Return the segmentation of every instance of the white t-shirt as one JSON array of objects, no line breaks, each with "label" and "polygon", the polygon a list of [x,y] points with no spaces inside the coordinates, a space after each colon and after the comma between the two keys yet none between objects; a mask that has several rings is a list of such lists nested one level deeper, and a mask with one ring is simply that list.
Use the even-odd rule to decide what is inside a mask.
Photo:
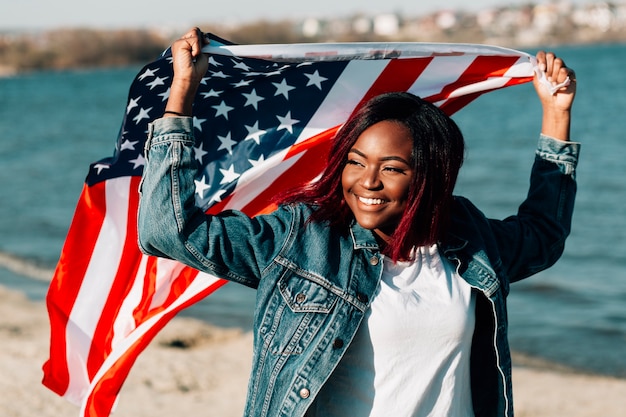
[{"label": "white t-shirt", "polygon": [[365,417],[442,416],[473,417],[470,381],[470,351],[475,322],[475,298],[469,285],[458,274],[453,265],[439,254],[436,246],[416,249],[415,261],[395,264],[385,257],[381,283],[369,310],[351,345],[316,399],[306,416],[323,417]]}]

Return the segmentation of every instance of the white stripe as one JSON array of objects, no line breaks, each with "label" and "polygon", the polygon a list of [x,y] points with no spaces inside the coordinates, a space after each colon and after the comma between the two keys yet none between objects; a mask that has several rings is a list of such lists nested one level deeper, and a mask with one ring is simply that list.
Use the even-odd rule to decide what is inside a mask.
[{"label": "white stripe", "polygon": [[300,61],[345,60],[372,59],[379,56],[391,53],[395,56],[405,58],[426,57],[436,55],[447,55],[459,53],[478,55],[500,56],[517,55],[528,55],[522,52],[511,49],[496,46],[476,44],[401,42],[389,43],[357,42],[355,43],[320,43],[286,44],[234,45],[205,46],[201,51],[211,54],[245,57],[265,58],[275,60]]},{"label": "white stripe", "polygon": [[472,55],[462,55],[460,56],[451,56],[435,57],[409,89],[409,91],[423,98],[439,94],[448,85],[458,80],[461,75],[474,61],[476,57]]},{"label": "white stripe", "polygon": [[91,396],[94,388],[102,378],[106,376],[110,369],[120,358],[124,356],[129,348],[140,339],[153,327],[161,321],[165,315],[180,308],[180,306],[220,280],[216,277],[205,273],[199,273],[193,281],[181,295],[167,308],[153,316],[141,324],[125,338],[119,341],[118,345],[110,354],[103,363],[100,369],[96,374],[84,395],[81,408],[81,414],[87,417],[85,406],[86,406],[89,396]]},{"label": "white stripe", "polygon": [[113,324],[113,337],[111,343],[111,349],[114,349],[123,338],[136,328],[136,324],[133,315],[135,309],[141,302],[144,288],[144,278],[148,257],[143,254],[138,265],[137,273],[133,280],[131,289],[125,298],[121,301],[121,306]]},{"label": "white stripe", "polygon": [[313,116],[297,142],[299,142],[321,132],[345,122],[355,108],[361,101],[390,62],[387,60],[379,60],[375,61],[350,61],[331,90],[321,104]]},{"label": "white stripe", "polygon": [[126,231],[127,224],[130,177],[124,177],[107,181],[105,186],[106,202],[106,214],[79,291],[71,312],[66,329],[66,343],[67,347],[66,358],[70,378],[68,388],[64,395],[70,402],[79,403],[89,383],[86,364],[94,333],[118,269],[111,265],[118,265],[122,255],[125,237],[122,233]]}]

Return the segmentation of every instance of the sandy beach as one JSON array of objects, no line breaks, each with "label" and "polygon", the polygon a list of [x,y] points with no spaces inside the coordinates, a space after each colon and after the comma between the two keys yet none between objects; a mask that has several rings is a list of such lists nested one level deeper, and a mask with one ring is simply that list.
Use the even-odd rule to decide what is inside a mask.
[{"label": "sandy beach", "polygon": [[[115,415],[120,417],[211,416],[229,417],[242,415],[251,354],[251,335],[237,330],[216,328],[194,319],[175,318],[159,335],[139,358],[123,388]],[[0,408],[2,417],[52,417],[79,416],[79,409],[43,387],[41,366],[48,356],[48,342],[49,332],[45,305],[41,302],[32,302],[22,294],[0,286]],[[577,373],[521,357],[514,357],[514,389],[516,417],[553,417],[557,416],[580,417],[622,417],[626,408],[626,380]]]}]

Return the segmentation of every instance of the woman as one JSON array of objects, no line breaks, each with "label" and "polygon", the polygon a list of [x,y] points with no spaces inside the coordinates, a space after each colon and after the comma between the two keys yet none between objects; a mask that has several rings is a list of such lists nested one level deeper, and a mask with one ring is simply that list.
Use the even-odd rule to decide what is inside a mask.
[{"label": "woman", "polygon": [[464,153],[463,137],[454,122],[435,107],[408,93],[383,94],[364,105],[342,128],[333,145],[325,173],[319,181],[287,195],[275,212],[254,218],[230,211],[210,217],[195,207],[192,104],[196,89],[208,66],[200,51],[206,41],[196,28],[173,44],[174,77],[164,117],[152,123],[148,140],[139,217],[139,242],[144,253],[176,259],[190,266],[257,289],[254,323],[254,355],[245,416],[512,416],[511,362],[507,339],[506,298],[511,283],[551,266],[560,256],[570,227],[576,186],[574,176],[579,146],[569,142],[570,113],[575,91],[575,73],[552,54],[538,53],[539,66],[554,86],[569,77],[571,83],[552,94],[535,79],[535,87],[543,108],[543,122],[529,193],[517,214],[502,221],[488,219],[465,198],[451,196]]}]

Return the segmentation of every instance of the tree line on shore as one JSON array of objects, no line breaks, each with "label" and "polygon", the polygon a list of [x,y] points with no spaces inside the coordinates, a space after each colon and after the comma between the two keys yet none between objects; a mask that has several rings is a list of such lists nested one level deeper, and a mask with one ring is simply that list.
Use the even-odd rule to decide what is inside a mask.
[{"label": "tree line on shore", "polygon": [[[100,30],[96,29],[74,28],[53,30],[36,34],[0,35],[0,72],[5,74],[44,70],[60,70],[81,68],[114,67],[148,63],[158,57],[185,29],[176,32],[151,29]],[[236,28],[217,28],[216,33],[235,43],[283,43],[304,42],[305,38],[293,31],[293,23],[286,22],[259,22]],[[306,38],[309,43],[317,39]]]}]

